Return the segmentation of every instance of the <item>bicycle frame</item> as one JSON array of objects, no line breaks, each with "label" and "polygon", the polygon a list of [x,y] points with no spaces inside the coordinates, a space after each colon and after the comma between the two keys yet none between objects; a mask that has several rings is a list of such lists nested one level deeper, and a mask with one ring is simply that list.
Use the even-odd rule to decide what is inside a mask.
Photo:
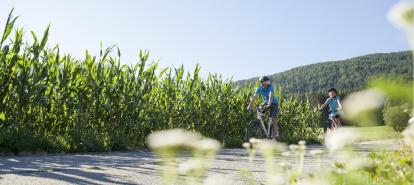
[{"label": "bicycle frame", "polygon": [[328,119],[331,125],[331,127],[332,128],[328,129],[329,127],[325,125],[324,126],[324,133],[328,132],[326,131],[331,131],[340,127],[339,123],[336,122],[335,118],[330,116],[329,114],[331,113],[329,111],[328,113],[324,108],[322,111],[321,109],[321,112],[326,113],[326,111],[328,114]]},{"label": "bicycle frame", "polygon": [[265,123],[266,122],[262,119],[265,118],[270,119],[270,117],[261,112],[261,108],[260,106],[256,108],[255,109],[255,110],[257,114],[257,118],[260,122],[262,130],[263,130],[266,135],[267,139],[268,138],[272,137],[270,135],[271,124],[272,124],[270,120],[269,122],[268,120],[267,125],[268,126],[266,130]]},{"label": "bicycle frame", "polygon": [[329,119],[333,125],[333,129],[339,128],[340,126],[339,125],[335,120],[335,118],[329,118]]}]

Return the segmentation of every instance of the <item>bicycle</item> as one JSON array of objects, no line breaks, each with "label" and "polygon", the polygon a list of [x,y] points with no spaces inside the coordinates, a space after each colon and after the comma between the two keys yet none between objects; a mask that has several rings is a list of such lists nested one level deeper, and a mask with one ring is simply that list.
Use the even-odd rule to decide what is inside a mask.
[{"label": "bicycle", "polygon": [[[341,127],[341,125],[340,124],[336,122],[334,118],[335,118],[331,113],[330,111],[327,111],[328,115],[328,119],[325,121],[324,126],[324,134],[327,134],[328,132],[328,128],[331,131]],[[324,109],[320,111],[325,112],[327,112]],[[337,114],[338,116],[338,113]]]},{"label": "bicycle", "polygon": [[[262,106],[259,106],[253,109],[253,110],[257,115],[256,119],[248,123],[248,125],[246,129],[246,140],[249,141],[249,139],[253,138],[262,139],[266,138],[271,139],[273,135],[273,125],[271,121],[271,117],[262,112]],[[267,119],[268,121],[267,122],[262,119]]]}]

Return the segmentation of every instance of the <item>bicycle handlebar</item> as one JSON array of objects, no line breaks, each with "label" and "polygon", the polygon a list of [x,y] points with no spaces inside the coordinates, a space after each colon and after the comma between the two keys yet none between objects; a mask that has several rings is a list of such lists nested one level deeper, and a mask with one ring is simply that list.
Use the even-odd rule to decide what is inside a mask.
[{"label": "bicycle handlebar", "polygon": [[263,106],[261,105],[258,106],[252,109],[254,113],[255,112],[258,116],[270,117],[266,115],[262,112],[263,110],[262,111]]},{"label": "bicycle handlebar", "polygon": [[258,106],[257,106],[251,110],[254,112],[261,112],[262,110],[262,106],[260,105]]}]

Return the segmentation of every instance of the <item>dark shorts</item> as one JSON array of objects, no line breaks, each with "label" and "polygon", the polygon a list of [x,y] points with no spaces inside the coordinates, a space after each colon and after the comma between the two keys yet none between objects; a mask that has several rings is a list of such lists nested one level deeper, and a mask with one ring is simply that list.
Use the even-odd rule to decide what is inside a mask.
[{"label": "dark shorts", "polygon": [[336,118],[339,119],[340,119],[340,114],[339,116],[338,112],[335,112],[329,111],[329,121],[328,119],[325,123],[325,127],[329,128],[333,128],[332,121],[332,120]]},{"label": "dark shorts", "polygon": [[[270,108],[269,108],[266,110],[264,111],[269,111],[270,117],[273,118],[277,118],[277,116],[279,112],[278,104],[271,104]],[[266,105],[268,104],[263,104],[263,106]]]},{"label": "dark shorts", "polygon": [[334,112],[330,111],[329,114],[329,118],[331,119],[336,118],[340,118],[338,112]]}]

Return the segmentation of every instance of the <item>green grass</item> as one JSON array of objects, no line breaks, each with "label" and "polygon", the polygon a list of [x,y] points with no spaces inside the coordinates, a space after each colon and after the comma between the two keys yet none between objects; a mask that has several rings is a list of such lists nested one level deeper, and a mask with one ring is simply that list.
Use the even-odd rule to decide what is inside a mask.
[{"label": "green grass", "polygon": [[[372,126],[360,127],[346,126],[343,128],[351,130],[358,133],[359,136],[358,141],[370,141],[379,140],[392,139],[401,138],[401,134],[395,131],[391,128],[387,126]],[[323,131],[321,127],[321,129],[322,133],[320,137],[322,141],[323,135]]]},{"label": "green grass", "polygon": [[395,131],[390,127],[386,126],[369,126],[365,127],[347,127],[345,128],[359,133],[359,141],[365,141],[380,140],[389,139],[400,138],[401,136],[401,134]]}]

